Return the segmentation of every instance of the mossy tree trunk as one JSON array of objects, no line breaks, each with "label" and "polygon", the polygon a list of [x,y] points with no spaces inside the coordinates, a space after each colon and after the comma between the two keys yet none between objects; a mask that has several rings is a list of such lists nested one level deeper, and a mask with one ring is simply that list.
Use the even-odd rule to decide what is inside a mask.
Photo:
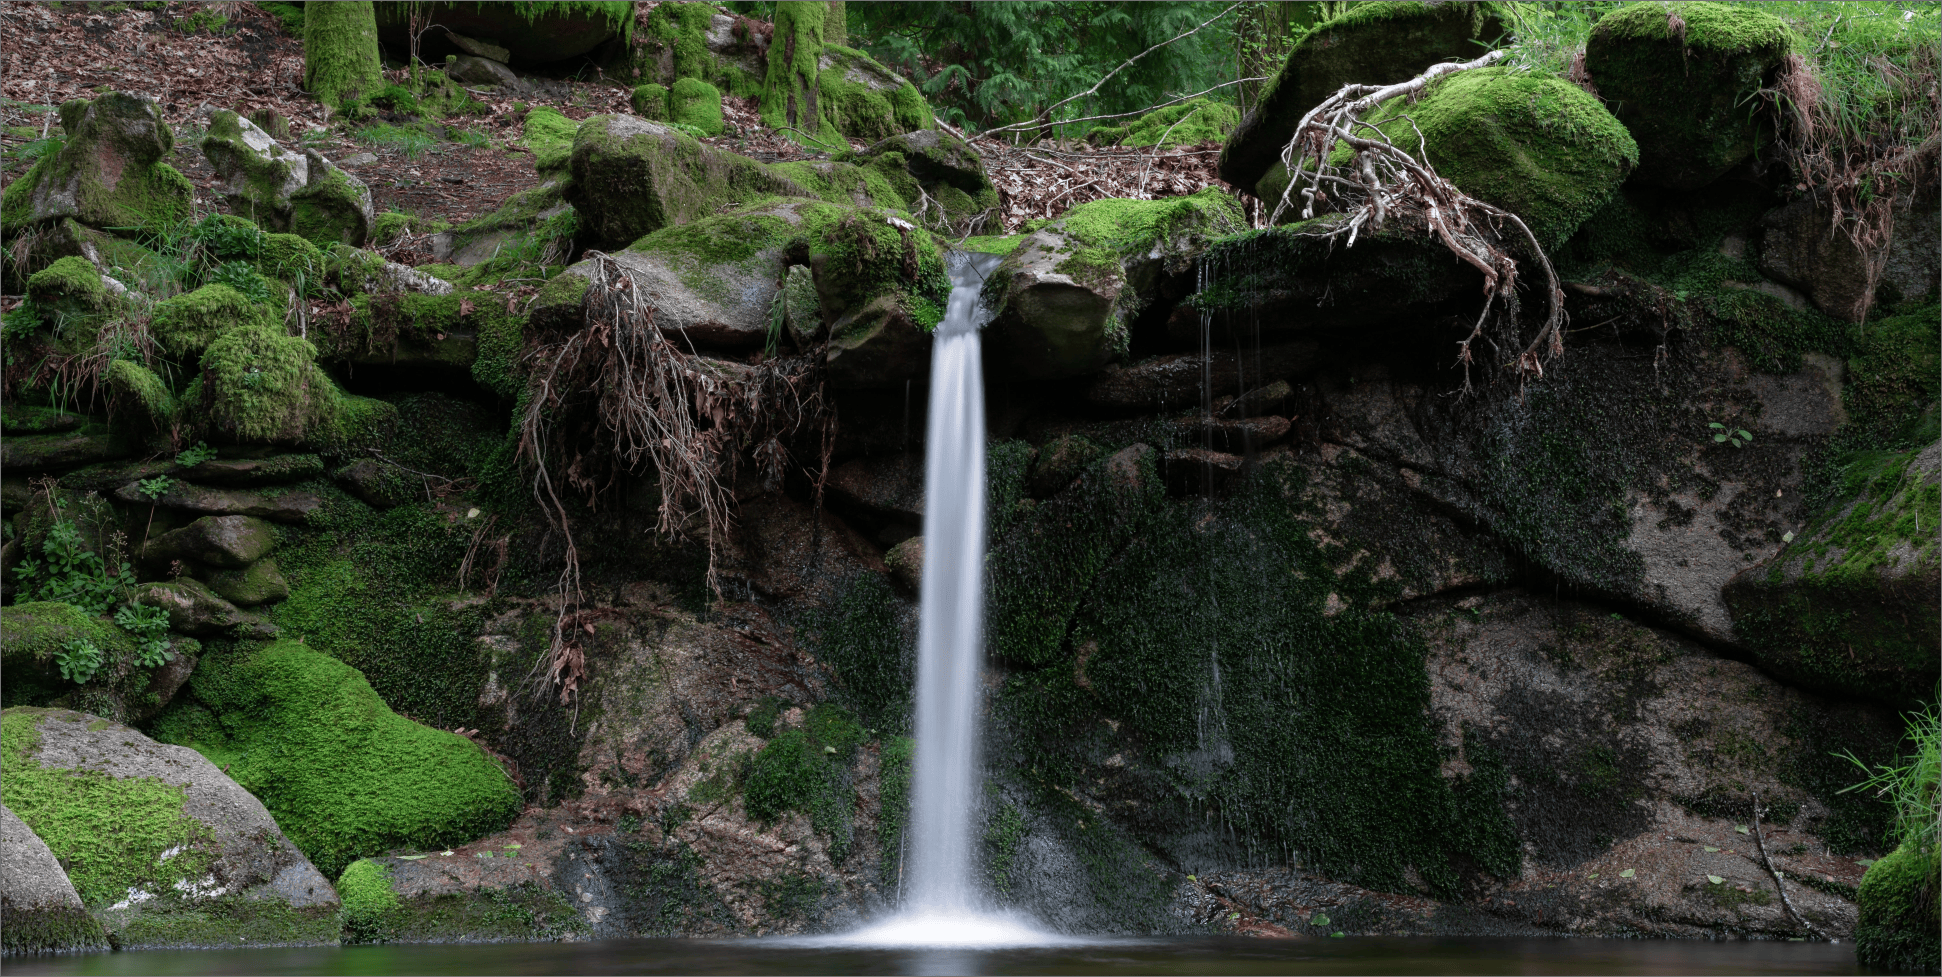
[{"label": "mossy tree trunk", "polygon": [[844,0],[826,0],[826,8],[824,32],[824,44],[846,47],[851,46],[847,35]]},{"label": "mossy tree trunk", "polygon": [[371,94],[382,85],[381,63],[379,59],[374,4],[368,0],[342,0],[337,2],[307,4],[305,8],[304,50],[305,56],[304,87],[328,107],[336,109],[345,98]]},{"label": "mossy tree trunk", "polygon": [[760,103],[762,121],[773,129],[788,126],[798,131],[784,133],[797,141],[814,140],[830,142],[840,147],[842,141],[825,124],[817,102],[819,64],[825,40],[825,27],[829,6],[820,0],[785,0],[776,4],[773,23],[774,29]]}]

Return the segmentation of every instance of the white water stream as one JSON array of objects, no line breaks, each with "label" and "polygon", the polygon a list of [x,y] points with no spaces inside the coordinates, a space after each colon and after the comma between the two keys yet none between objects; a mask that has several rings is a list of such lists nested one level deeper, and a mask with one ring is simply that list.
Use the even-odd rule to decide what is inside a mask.
[{"label": "white water stream", "polygon": [[975,833],[980,809],[980,714],[986,547],[986,446],[980,329],[987,314],[978,298],[985,276],[997,267],[1000,256],[955,251],[948,258],[953,287],[944,319],[934,333],[926,444],[926,478],[915,728],[904,908],[893,918],[841,938],[851,944],[982,946],[1062,943],[1058,936],[1041,932],[1019,917],[994,910],[985,900],[977,877]]}]

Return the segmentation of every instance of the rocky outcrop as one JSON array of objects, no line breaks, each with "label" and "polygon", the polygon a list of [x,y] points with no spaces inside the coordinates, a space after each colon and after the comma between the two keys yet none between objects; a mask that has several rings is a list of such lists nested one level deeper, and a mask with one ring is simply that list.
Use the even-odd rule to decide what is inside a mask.
[{"label": "rocky outcrop", "polygon": [[283,489],[215,488],[174,479],[160,495],[151,496],[142,492],[139,483],[130,483],[117,490],[116,498],[131,505],[152,504],[193,512],[227,516],[246,516],[293,524],[307,523],[323,506],[322,498],[311,492]]},{"label": "rocky outcrop", "polygon": [[200,147],[222,184],[222,193],[233,212],[273,231],[295,233],[321,246],[337,242],[361,247],[370,235],[374,218],[370,191],[363,183],[312,149],[300,153],[284,148],[266,132],[231,110],[215,112]]},{"label": "rocky outcrop", "polygon": [[1640,150],[1637,180],[1674,189],[1695,189],[1711,182],[1754,153],[1763,137],[1762,121],[1747,109],[1747,100],[1765,85],[1798,40],[1780,19],[1762,10],[1709,3],[1676,3],[1660,5],[1632,5],[1596,23],[1584,52],[1584,72],[1636,141]]},{"label": "rocky outcrop", "polygon": [[6,734],[5,780],[10,808],[69,866],[68,876],[82,901],[120,948],[336,943],[338,897],[327,879],[298,851],[259,801],[208,760],[187,748],[159,744],[131,728],[74,711],[15,707],[0,715]]},{"label": "rocky outcrop", "polygon": [[1938,288],[1937,210],[1933,196],[1919,203],[1905,201],[1892,212],[1892,238],[1886,245],[1864,248],[1856,245],[1848,226],[1837,223],[1831,206],[1812,196],[1803,196],[1768,213],[1763,219],[1759,265],[1761,272],[1774,280],[1801,288],[1821,311],[1844,321],[1862,322],[1881,294],[1892,302],[1935,294]]},{"label": "rocky outcrop", "polygon": [[0,910],[7,920],[0,948],[9,956],[107,950],[107,939],[98,922],[89,915],[62,867],[45,843],[9,809],[0,805]]},{"label": "rocky outcrop", "polygon": [[190,560],[216,567],[229,568],[245,568],[268,553],[275,546],[275,532],[271,525],[256,517],[243,515],[202,516],[183,528],[151,538],[143,550],[143,558],[156,561]]},{"label": "rocky outcrop", "polygon": [[94,228],[129,228],[169,224],[187,219],[195,191],[188,179],[162,161],[173,150],[174,138],[154,98],[113,92],[92,101],[73,100],[60,107],[60,122],[68,137],[59,152],[44,156],[25,174],[11,181],[0,198],[0,222],[9,238],[33,224],[71,218]]},{"label": "rocky outcrop", "polygon": [[1892,706],[1914,702],[1932,694],[1939,674],[1935,649],[1942,644],[1937,593],[1942,584],[1935,541],[1937,500],[1942,494],[1942,442],[1923,448],[1855,462],[1872,470],[1851,471],[1848,484],[1858,486],[1855,494],[1813,518],[1768,559],[1733,576],[1721,592],[1740,639],[1753,649],[1760,666],[1803,687],[1829,695],[1865,696]]},{"label": "rocky outcrop", "polygon": [[752,160],[704,145],[665,125],[629,116],[599,116],[582,122],[575,136],[570,166],[571,182],[564,193],[579,215],[581,236],[589,246],[615,251],[663,227],[684,224],[719,210],[724,204],[752,202],[766,196],[812,196],[791,182],[776,176]]}]

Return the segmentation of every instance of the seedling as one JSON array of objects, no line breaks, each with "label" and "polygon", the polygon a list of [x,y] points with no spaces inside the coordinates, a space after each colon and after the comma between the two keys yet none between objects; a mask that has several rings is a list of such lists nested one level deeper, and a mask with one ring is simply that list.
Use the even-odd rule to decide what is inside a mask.
[{"label": "seedling", "polygon": [[1742,448],[1749,444],[1753,438],[1750,432],[1744,429],[1735,429],[1718,422],[1713,422],[1709,426],[1713,431],[1713,442],[1718,443],[1727,443],[1736,448]]}]

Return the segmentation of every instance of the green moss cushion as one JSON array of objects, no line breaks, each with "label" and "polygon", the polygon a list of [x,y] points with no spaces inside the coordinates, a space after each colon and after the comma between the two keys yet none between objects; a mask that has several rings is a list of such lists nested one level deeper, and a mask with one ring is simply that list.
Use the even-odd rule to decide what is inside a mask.
[{"label": "green moss cushion", "polygon": [[1924,853],[1905,845],[1868,868],[1858,891],[1859,919],[1855,934],[1857,960],[1864,966],[1913,973],[1934,973],[1942,968],[1942,949],[1937,936],[1942,929],[1942,900],[1938,900],[1938,872],[1942,872],[1942,863],[1933,847]]},{"label": "green moss cushion", "polygon": [[194,747],[264,801],[283,829],[323,872],[333,876],[358,857],[400,848],[426,849],[460,844],[507,826],[522,807],[520,792],[492,758],[463,737],[422,726],[391,711],[356,668],[287,639],[264,648],[206,659],[189,682],[198,705],[174,709],[157,722],[157,738]]}]

